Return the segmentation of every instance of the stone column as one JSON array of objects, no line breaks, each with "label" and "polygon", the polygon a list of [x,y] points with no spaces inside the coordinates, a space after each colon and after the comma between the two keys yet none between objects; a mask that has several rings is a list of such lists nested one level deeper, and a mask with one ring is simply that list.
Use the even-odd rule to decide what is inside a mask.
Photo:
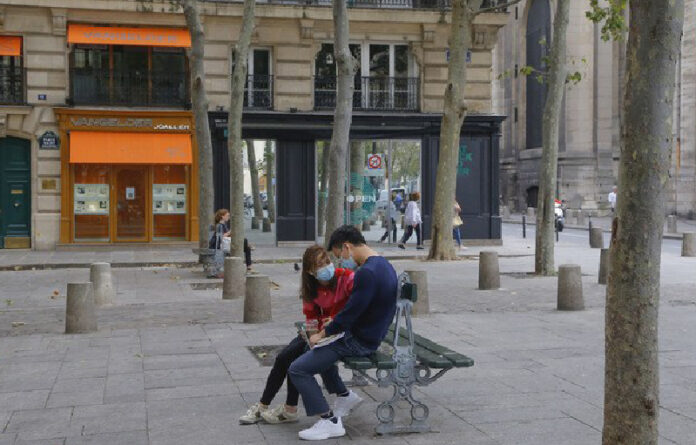
[{"label": "stone column", "polygon": [[68,283],[67,288],[66,315],[65,334],[93,332],[97,330],[97,321],[95,309],[93,288],[91,282],[85,283]]},{"label": "stone column", "polygon": [[270,232],[272,231],[271,226],[271,222],[269,218],[267,217],[263,219],[263,225],[262,223],[263,232]]},{"label": "stone column", "polygon": [[531,222],[535,221],[536,209],[532,207],[528,207],[526,211],[527,218],[530,219],[530,223]]},{"label": "stone column", "polygon": [[500,279],[499,270],[498,253],[493,251],[481,251],[479,258],[479,290],[494,290],[500,288]]},{"label": "stone column", "polygon": [[557,310],[583,310],[584,306],[581,276],[581,269],[579,265],[569,264],[559,266],[557,298]]},{"label": "stone column", "polygon": [[683,239],[682,252],[681,257],[696,257],[696,232],[685,232],[683,235]]},{"label": "stone column", "polygon": [[602,284],[606,285],[609,274],[610,266],[610,249],[606,248],[602,248],[600,254],[600,262],[598,276],[598,284]]},{"label": "stone column", "polygon": [[667,218],[667,232],[673,234],[677,233],[677,219],[676,215],[669,215]]},{"label": "stone column", "polygon": [[271,310],[270,285],[269,277],[265,275],[253,275],[246,278],[246,289],[244,303],[244,310],[243,323],[261,323],[270,321],[272,317]]},{"label": "stone column", "polygon": [[222,299],[225,300],[240,298],[244,296],[245,282],[246,275],[245,271],[246,267],[243,259],[238,257],[226,257],[224,261],[224,271],[223,286]]},{"label": "stone column", "polygon": [[603,232],[602,228],[597,227],[593,227],[589,232],[589,240],[591,248],[598,248],[603,249]]},{"label": "stone column", "polygon": [[585,215],[583,211],[581,210],[577,210],[576,215],[576,224],[580,226],[584,226],[586,223],[585,219]]},{"label": "stone column", "polygon": [[115,296],[115,292],[112,281],[111,267],[109,263],[93,263],[90,268],[90,281],[92,282],[94,297],[94,301],[97,306],[112,304],[113,300]]},{"label": "stone column", "polygon": [[429,299],[427,279],[427,272],[422,270],[408,270],[405,272],[409,275],[411,282],[415,284],[417,289],[417,299],[413,306],[413,315],[417,316],[429,314],[430,310],[429,305]]}]

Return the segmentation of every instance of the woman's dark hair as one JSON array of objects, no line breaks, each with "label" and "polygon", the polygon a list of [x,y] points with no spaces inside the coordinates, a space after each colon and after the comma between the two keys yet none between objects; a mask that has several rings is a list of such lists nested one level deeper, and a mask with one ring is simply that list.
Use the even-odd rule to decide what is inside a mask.
[{"label": "woman's dark hair", "polygon": [[418,201],[420,198],[420,193],[418,192],[412,192],[410,196],[410,200],[414,201]]},{"label": "woman's dark hair", "polygon": [[220,222],[224,216],[225,215],[229,213],[229,210],[222,208],[218,210],[217,210],[215,214],[215,218],[214,219],[216,224],[220,223]]},{"label": "woman's dark hair", "polygon": [[[331,262],[327,251],[321,246],[315,245],[306,249],[303,255],[302,261],[301,282],[301,297],[303,301],[311,302],[318,297],[318,281],[310,272],[320,260],[327,262]],[[335,287],[337,279],[335,274],[330,283],[331,288]]]},{"label": "woman's dark hair", "polygon": [[339,248],[346,242],[357,246],[367,244],[362,234],[358,229],[351,225],[343,225],[334,231],[331,235],[328,245],[328,249]]}]

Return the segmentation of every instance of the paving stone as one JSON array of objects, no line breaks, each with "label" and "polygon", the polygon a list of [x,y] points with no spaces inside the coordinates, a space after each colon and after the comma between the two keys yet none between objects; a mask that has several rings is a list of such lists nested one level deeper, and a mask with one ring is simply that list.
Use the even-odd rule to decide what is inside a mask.
[{"label": "paving stone", "polygon": [[134,373],[132,374],[115,374],[107,376],[106,381],[106,386],[104,398],[104,403],[133,402],[145,402],[144,377],[142,373]]},{"label": "paving stone", "polygon": [[14,412],[6,429],[6,432],[19,432],[22,439],[31,440],[59,438],[67,436],[68,431],[73,408],[66,407],[64,408],[52,408],[18,411]]},{"label": "paving stone", "polygon": [[147,426],[145,402],[139,402],[137,403],[121,403],[91,406],[75,407],[70,425],[71,435],[79,435],[81,436],[105,433],[113,433],[133,431],[141,431],[146,430]]},{"label": "paving stone", "polygon": [[101,360],[80,360],[82,361],[68,362],[63,363],[58,379],[70,379],[94,377],[105,377],[107,372],[107,365],[105,361]]},{"label": "paving stone", "polygon": [[65,445],[149,445],[147,431],[130,431],[128,432],[111,433],[88,435],[77,437],[68,437],[66,441]]},{"label": "paving stone", "polygon": [[65,441],[65,438],[44,439],[40,440],[27,440],[21,437],[21,434],[13,445],[64,445]]},{"label": "paving stone", "polygon": [[[43,408],[45,405],[50,392],[49,390],[35,390],[31,391],[27,391],[6,393],[0,393],[0,409],[8,411],[15,411],[32,409]],[[2,422],[2,416],[0,416],[0,422]],[[5,423],[1,423],[3,427]]]},{"label": "paving stone", "polygon": [[143,355],[139,350],[136,352],[113,354],[110,357],[107,370],[108,375],[117,374],[123,374],[141,372],[143,371]]},{"label": "paving stone", "polygon": [[3,365],[0,369],[2,377],[0,381],[0,392],[13,392],[29,390],[51,389],[55,381],[61,366],[61,362],[42,362],[40,363],[28,363]]},{"label": "paving stone", "polygon": [[188,368],[213,367],[220,365],[222,363],[217,354],[205,354],[191,354],[161,355],[149,356],[144,358],[144,369],[147,371],[151,370],[174,369]]},{"label": "paving stone", "polygon": [[13,445],[15,444],[16,434],[14,433],[8,433],[4,434],[0,433],[0,445]]},{"label": "paving stone", "polygon": [[146,390],[146,401],[152,401],[185,398],[211,396],[233,394],[238,394],[239,390],[234,383],[225,383],[223,384],[217,384],[193,386],[187,386],[168,388],[159,388]]},{"label": "paving stone", "polygon": [[513,422],[486,424],[477,425],[479,429],[503,445],[512,444],[552,444],[575,445],[594,445],[601,442],[601,432],[570,418],[548,419],[519,422]]},{"label": "paving stone", "polygon": [[221,383],[230,383],[232,380],[227,371],[222,365],[216,367],[194,368],[174,369],[145,371],[145,388],[150,389],[171,387],[184,386],[194,386]]}]

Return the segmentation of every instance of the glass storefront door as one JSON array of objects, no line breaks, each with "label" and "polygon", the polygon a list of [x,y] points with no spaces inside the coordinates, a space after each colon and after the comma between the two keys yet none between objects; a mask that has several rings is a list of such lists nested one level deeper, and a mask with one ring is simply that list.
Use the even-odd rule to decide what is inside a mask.
[{"label": "glass storefront door", "polygon": [[116,241],[147,241],[147,223],[149,212],[148,199],[150,192],[148,188],[149,170],[148,166],[120,166],[115,168],[116,214]]}]

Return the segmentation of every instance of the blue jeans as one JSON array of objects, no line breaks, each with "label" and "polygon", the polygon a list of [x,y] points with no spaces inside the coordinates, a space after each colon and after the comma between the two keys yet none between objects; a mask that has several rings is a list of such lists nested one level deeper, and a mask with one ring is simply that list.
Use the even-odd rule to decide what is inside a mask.
[{"label": "blue jeans", "polygon": [[345,337],[325,346],[309,350],[293,362],[289,369],[288,373],[293,383],[301,395],[308,417],[329,412],[330,408],[314,376],[321,373],[328,393],[340,394],[348,391],[339,375],[336,363],[345,356],[369,356],[373,351],[364,347],[347,332]]},{"label": "blue jeans", "polygon": [[459,226],[455,226],[453,229],[453,236],[457,243],[460,248],[462,244],[460,228]]}]

